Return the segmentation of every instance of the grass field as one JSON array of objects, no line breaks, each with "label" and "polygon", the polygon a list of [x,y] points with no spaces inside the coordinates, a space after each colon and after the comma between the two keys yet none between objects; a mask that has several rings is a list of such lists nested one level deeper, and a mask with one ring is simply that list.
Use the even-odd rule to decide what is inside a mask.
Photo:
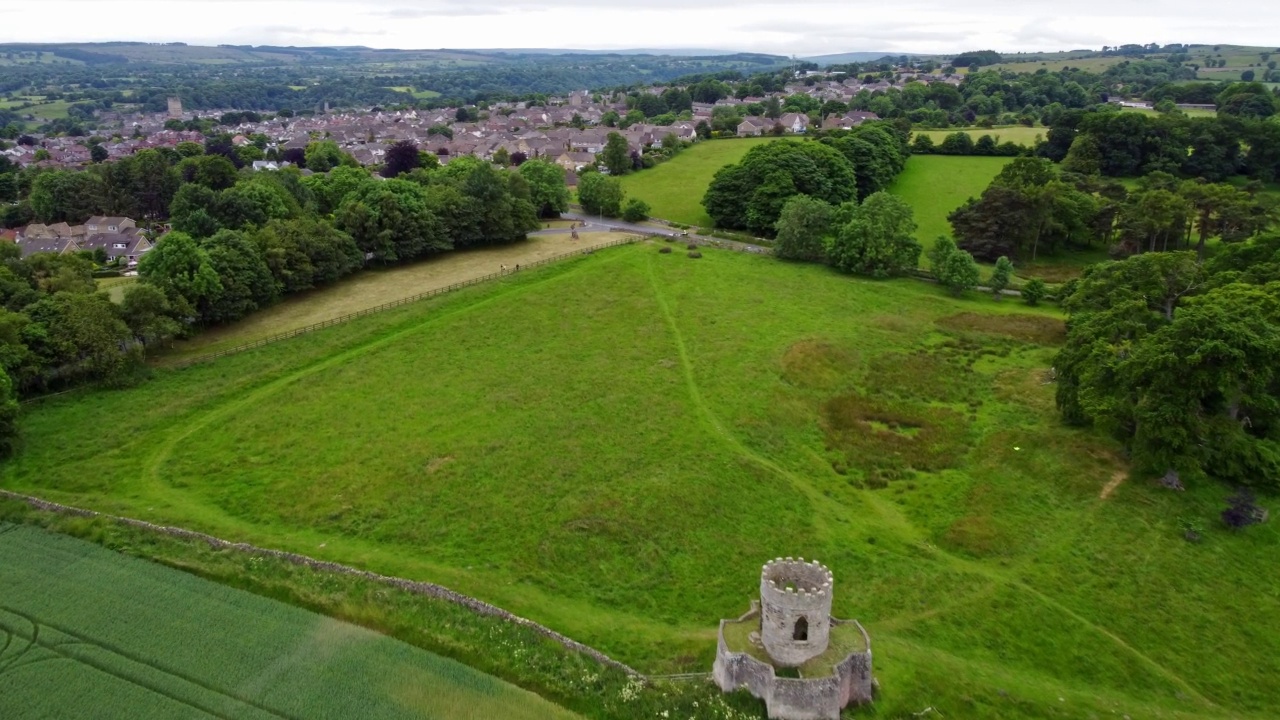
[{"label": "grass field", "polygon": [[[551,234],[532,237],[523,243],[444,254],[421,262],[379,270],[367,270],[333,285],[293,296],[235,323],[208,329],[190,340],[177,341],[156,356],[161,363],[169,363],[189,357],[230,348],[276,334],[337,318],[361,310],[498,272],[504,264],[509,268],[619,239],[626,234],[610,232],[582,232],[576,241],[568,234]],[[111,290],[114,300],[116,292],[123,293],[123,287]]]},{"label": "grass field", "polygon": [[651,216],[695,226],[711,227],[712,221],[701,204],[702,198],[714,175],[724,166],[737,163],[750,148],[775,139],[771,137],[714,140],[697,143],[670,160],[653,168],[622,177],[622,184],[629,197],[639,198],[650,205]]},{"label": "grass field", "polygon": [[932,247],[938,236],[953,234],[947,216],[971,197],[978,197],[1010,159],[998,157],[943,156],[935,155],[916,155],[909,159],[905,169],[890,188],[890,192],[903,198],[913,207],[918,228],[917,237],[927,250]]},{"label": "grass field", "polygon": [[137,276],[124,276],[126,277],[100,278],[94,280],[98,290],[107,292],[113,302],[122,303],[125,289],[137,281]]},{"label": "grass field", "polygon": [[[595,253],[182,371],[164,371],[135,390],[82,392],[30,405],[22,420],[23,446],[0,470],[4,487],[410,577],[437,581],[536,619],[647,671],[709,669],[717,619],[737,616],[756,591],[760,561],[783,554],[820,558],[835,571],[835,615],[860,619],[870,632],[882,691],[872,715],[899,718],[933,706],[944,718],[1068,717],[1263,718],[1280,700],[1280,603],[1272,567],[1280,560],[1280,535],[1274,522],[1232,535],[1215,520],[1228,490],[1209,484],[1170,494],[1142,478],[1129,478],[1117,447],[1100,436],[1060,426],[1046,372],[1064,330],[1055,313],[975,296],[956,300],[934,286],[910,281],[870,282],[760,256],[709,250],[697,262],[646,243]],[[1191,545],[1181,537],[1183,522],[1201,527],[1204,541]]]},{"label": "grass field", "polygon": [[301,717],[460,718],[571,718],[576,716],[536,696],[460,664],[357,627],[47,531],[0,523],[0,716],[7,719],[72,717],[119,718],[262,718]]},{"label": "grass field", "polygon": [[[1217,117],[1217,112],[1213,110],[1194,108],[1182,110],[1178,110],[1190,117]],[[1151,115],[1158,115],[1159,113],[1153,108],[1122,107],[1122,112],[1133,112]]]},{"label": "grass field", "polygon": [[913,137],[917,135],[928,135],[936,144],[940,144],[945,137],[956,132],[965,132],[975,141],[983,135],[989,135],[999,143],[1008,142],[1031,147],[1039,139],[1044,137],[1047,131],[1045,127],[1003,126],[994,128],[956,128],[941,130],[917,130],[913,132]]}]

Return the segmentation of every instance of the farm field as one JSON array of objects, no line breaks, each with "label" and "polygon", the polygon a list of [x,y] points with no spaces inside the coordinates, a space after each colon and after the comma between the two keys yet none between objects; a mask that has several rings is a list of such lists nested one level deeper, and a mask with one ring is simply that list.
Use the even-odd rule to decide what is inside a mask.
[{"label": "farm field", "polygon": [[[273,335],[333,319],[432,290],[499,272],[504,264],[513,269],[518,264],[532,262],[617,240],[626,234],[613,232],[582,232],[576,241],[567,232],[532,236],[525,243],[449,253],[416,263],[380,270],[367,270],[327,287],[292,296],[279,303],[232,324],[211,328],[191,339],[176,341],[158,356],[160,362],[165,363],[233,347]],[[124,292],[122,288],[109,290],[114,294]]]},{"label": "farm field", "polygon": [[890,187],[890,192],[903,198],[912,206],[918,226],[917,237],[927,251],[941,234],[950,236],[952,232],[947,216],[971,197],[978,197],[1011,158],[999,157],[913,155],[908,161],[904,170]]},{"label": "farm field", "polygon": [[639,198],[649,204],[654,217],[699,227],[711,227],[712,221],[701,204],[702,197],[714,176],[724,166],[737,163],[751,147],[777,139],[772,137],[723,139],[700,142],[682,152],[674,158],[653,168],[621,177],[627,196]]},{"label": "farm field", "polygon": [[[1274,522],[1232,535],[1215,520],[1229,489],[1201,483],[1175,494],[1128,475],[1118,447],[1099,434],[1062,427],[1046,375],[1064,328],[1056,312],[973,295],[956,300],[935,286],[911,281],[866,282],[820,267],[710,249],[697,261],[641,243],[566,261],[181,371],[165,371],[133,390],[89,391],[43,400],[24,413],[22,448],[0,471],[4,488],[450,586],[565,632],[647,672],[706,671],[711,665],[717,619],[737,616],[756,592],[760,562],[779,555],[819,558],[835,571],[835,615],[861,620],[870,633],[882,693],[870,715],[901,718],[933,706],[943,718],[1264,718],[1280,698],[1280,601],[1271,567],[1280,561],[1280,534]],[[1203,543],[1185,542],[1183,523],[1201,528]]]},{"label": "farm field", "polygon": [[0,716],[11,720],[64,717],[177,718],[377,717],[487,720],[494,717],[540,719],[577,717],[539,697],[460,664],[375,633],[142,560],[126,557],[83,541],[33,528],[0,523]]},{"label": "farm field", "polygon": [[975,141],[983,135],[989,135],[999,143],[1008,142],[1026,146],[1033,146],[1037,139],[1043,138],[1047,132],[1047,128],[1041,127],[1008,126],[991,128],[955,128],[940,130],[915,130],[911,135],[928,135],[936,144],[940,144],[945,137],[956,132],[965,132]]}]

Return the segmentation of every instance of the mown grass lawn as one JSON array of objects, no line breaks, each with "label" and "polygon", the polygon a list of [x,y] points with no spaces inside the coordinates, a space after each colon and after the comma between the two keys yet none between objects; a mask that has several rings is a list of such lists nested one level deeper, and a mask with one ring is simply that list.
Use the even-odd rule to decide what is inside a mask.
[{"label": "mown grass lawn", "polygon": [[[882,692],[871,715],[899,718],[932,706],[946,718],[1067,717],[1264,718],[1280,701],[1280,601],[1272,568],[1280,559],[1276,523],[1229,534],[1216,519],[1229,490],[1208,484],[1171,494],[1142,477],[1128,478],[1118,447],[1097,434],[1060,425],[1047,372],[1064,329],[1057,313],[975,295],[955,300],[935,286],[911,281],[869,282],[819,267],[709,249],[696,261],[647,243],[604,251],[186,370],[162,371],[138,389],[76,393],[27,406],[21,451],[0,470],[3,487],[451,586],[551,626],[649,672],[708,670],[718,618],[738,616],[757,590],[760,562],[779,555],[819,558],[835,571],[835,615],[862,620],[870,632]],[[1183,540],[1184,522],[1201,528],[1201,544]]]},{"label": "mown grass lawn", "polygon": [[126,557],[81,540],[0,522],[0,718],[110,717],[147,718],[208,717],[262,718],[284,717],[472,718],[577,718],[537,696],[462,665],[376,633],[135,558]]},{"label": "mown grass lawn", "polygon": [[990,183],[1010,159],[999,157],[917,155],[910,157],[905,168],[888,190],[906,200],[912,206],[918,227],[916,236],[928,251],[940,235],[952,236],[952,228],[946,217],[970,198],[980,196]]},{"label": "mown grass lawn", "polygon": [[624,176],[621,181],[628,197],[637,197],[649,204],[654,217],[699,227],[712,227],[712,221],[701,204],[702,199],[715,174],[726,165],[737,163],[750,148],[777,139],[773,137],[710,140],[697,143],[672,159],[653,168]]}]

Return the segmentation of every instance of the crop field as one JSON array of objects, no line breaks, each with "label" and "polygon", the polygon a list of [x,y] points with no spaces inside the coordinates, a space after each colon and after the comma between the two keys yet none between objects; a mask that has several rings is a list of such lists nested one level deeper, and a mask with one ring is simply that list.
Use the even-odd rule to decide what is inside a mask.
[{"label": "crop field", "polygon": [[682,152],[674,158],[653,168],[622,177],[622,184],[628,196],[639,198],[650,205],[651,216],[694,226],[711,227],[712,221],[701,204],[702,197],[714,176],[724,166],[737,163],[748,150],[756,145],[776,139],[772,137],[725,139],[700,142]]},{"label": "crop field", "polygon": [[566,718],[577,717],[537,696],[460,664],[372,632],[141,560],[122,556],[92,544],[39,529],[0,523],[0,716],[10,720],[69,717],[188,718],[368,717],[391,718]]},{"label": "crop field", "polygon": [[978,197],[1010,159],[1001,157],[914,155],[908,161],[906,167],[889,189],[891,193],[900,196],[912,206],[918,227],[917,237],[927,251],[941,234],[949,237],[953,233],[947,216],[971,197]]},{"label": "crop field", "polygon": [[[189,357],[224,350],[269,336],[337,318],[362,310],[499,272],[504,265],[510,268],[625,238],[626,233],[585,231],[575,241],[568,232],[537,235],[522,243],[448,253],[411,264],[364,271],[335,284],[293,296],[235,323],[211,328],[188,340],[176,341],[159,355],[161,363],[169,363]],[[106,287],[114,299],[123,299],[124,285]]]},{"label": "crop field", "polygon": [[983,135],[989,135],[999,143],[1008,142],[1031,147],[1039,139],[1044,137],[1048,128],[1040,127],[1010,126],[991,128],[957,128],[938,130],[917,130],[913,132],[913,137],[917,135],[927,135],[937,144],[941,143],[946,136],[958,132],[965,132],[975,141]]},{"label": "crop field", "polygon": [[[698,261],[642,243],[566,261],[182,371],[164,371],[131,390],[84,391],[27,406],[21,451],[0,469],[0,486],[449,586],[537,620],[648,672],[706,671],[711,665],[717,619],[739,616],[757,588],[760,562],[779,555],[820,558],[835,571],[835,615],[860,620],[869,630],[882,691],[873,715],[900,718],[933,707],[946,718],[1264,718],[1280,700],[1280,601],[1272,568],[1280,561],[1280,533],[1275,522],[1233,535],[1216,521],[1229,489],[1202,484],[1174,494],[1128,472],[1117,446],[1099,434],[1062,427],[1047,372],[1064,329],[1056,312],[978,296],[954,299],[935,286],[911,281],[871,282],[762,256],[709,250]],[[1184,523],[1200,528],[1202,543],[1183,540]]]}]

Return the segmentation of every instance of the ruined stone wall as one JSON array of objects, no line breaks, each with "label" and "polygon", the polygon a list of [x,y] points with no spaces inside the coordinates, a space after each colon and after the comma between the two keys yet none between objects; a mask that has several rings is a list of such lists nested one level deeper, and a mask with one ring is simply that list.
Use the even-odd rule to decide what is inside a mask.
[{"label": "ruined stone wall", "polygon": [[235,543],[202,533],[175,527],[158,525],[140,520],[115,516],[85,509],[68,506],[0,489],[0,496],[22,501],[38,509],[75,516],[104,518],[123,524],[183,539],[202,541],[215,548],[234,550],[281,559],[319,571],[348,575],[398,588],[405,591],[458,604],[480,615],[493,617],[525,627],[571,650],[587,656],[598,662],[637,677],[644,677],[641,673],[593,648],[561,634],[542,625],[487,603],[436,584],[386,576],[327,561],[323,561],[298,554],[256,547],[245,543]]},{"label": "ruined stone wall", "polygon": [[[870,644],[864,629],[857,625],[867,643],[867,650],[853,653],[836,665],[832,676],[809,679],[777,678],[773,667],[746,654],[731,652],[724,638],[725,621],[721,621],[713,677],[718,686],[727,693],[745,687],[753,696],[765,701],[769,718],[777,720],[839,720],[840,710],[851,703],[871,702],[873,690]],[[756,616],[754,610],[738,620],[743,621]]]}]

